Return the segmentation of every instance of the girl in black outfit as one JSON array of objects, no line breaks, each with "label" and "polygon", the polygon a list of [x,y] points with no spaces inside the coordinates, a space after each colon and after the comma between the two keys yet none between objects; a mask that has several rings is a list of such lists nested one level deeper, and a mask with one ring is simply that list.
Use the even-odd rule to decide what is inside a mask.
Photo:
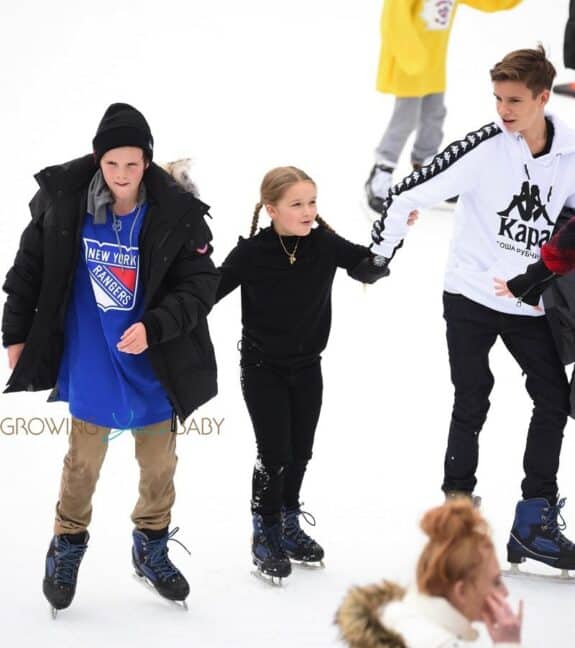
[{"label": "girl in black outfit", "polygon": [[[282,578],[291,573],[290,559],[306,562],[320,562],[325,554],[322,547],[299,527],[300,506],[299,494],[307,464],[311,458],[314,435],[321,408],[322,382],[320,355],[327,343],[331,320],[331,290],[336,268],[345,268],[350,276],[365,283],[372,283],[389,272],[386,266],[377,266],[380,257],[374,257],[366,247],[353,244],[340,237],[317,215],[315,183],[306,173],[294,167],[281,167],[269,171],[262,182],[260,202],[256,205],[249,239],[239,240],[220,268],[222,278],[217,295],[218,301],[241,284],[242,296],[241,384],[244,397],[255,431],[258,455],[253,474],[252,493],[253,534],[252,557],[258,569],[268,576]],[[273,224],[256,232],[260,210],[264,205]]]}]

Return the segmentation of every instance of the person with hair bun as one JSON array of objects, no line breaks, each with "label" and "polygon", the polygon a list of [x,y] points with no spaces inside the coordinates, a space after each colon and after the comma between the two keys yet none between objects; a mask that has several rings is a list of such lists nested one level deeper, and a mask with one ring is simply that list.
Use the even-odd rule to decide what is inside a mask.
[{"label": "person with hair bun", "polygon": [[406,589],[387,581],[367,587],[355,587],[349,591],[336,614],[336,622],[344,640],[350,648],[455,648],[461,645],[460,641],[474,641],[479,636],[472,623],[483,622],[495,646],[510,648],[520,646],[523,608],[521,601],[516,614],[507,602],[508,590],[503,582],[487,523],[469,501],[460,499],[450,501],[427,512],[421,522],[421,528],[429,538],[418,560],[416,572],[416,586]]},{"label": "person with hair bun", "polygon": [[[291,571],[290,559],[310,563],[320,562],[324,555],[323,548],[302,530],[299,524],[299,515],[315,524],[313,517],[301,511],[299,495],[306,467],[312,455],[313,440],[322,402],[322,379],[320,356],[328,341],[331,319],[331,289],[337,267],[345,268],[351,277],[366,283],[372,283],[387,274],[367,247],[353,244],[337,235],[317,213],[315,183],[303,170],[290,166],[274,168],[266,174],[261,185],[260,199],[255,208],[249,239],[241,238],[220,267],[221,279],[217,295],[218,301],[240,285],[242,294],[241,382],[243,394],[255,430],[258,456],[253,474],[251,507],[253,519],[252,558],[258,569],[274,580],[288,576]],[[260,211],[264,206],[273,223],[256,233]]]}]

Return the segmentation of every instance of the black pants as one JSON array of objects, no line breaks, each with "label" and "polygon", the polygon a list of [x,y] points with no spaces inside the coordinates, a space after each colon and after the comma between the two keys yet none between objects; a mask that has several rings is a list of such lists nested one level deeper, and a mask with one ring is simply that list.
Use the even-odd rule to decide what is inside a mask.
[{"label": "black pants", "polygon": [[559,358],[545,317],[534,317],[504,314],[481,305],[461,295],[444,293],[444,315],[447,326],[447,339],[452,381],[455,388],[455,396],[445,461],[443,490],[472,492],[476,484],[475,472],[478,464],[478,435],[485,421],[489,406],[489,396],[495,381],[489,367],[488,355],[498,336],[516,360],[526,377],[526,388],[534,405],[528,432],[523,463],[525,477],[522,483],[523,498],[545,497],[554,502],[558,493],[556,479],[563,436],[569,409],[569,387],[564,368]]},{"label": "black pants", "polygon": [[242,390],[255,432],[258,452],[258,458],[254,469],[252,487],[252,512],[261,513],[268,522],[279,518],[281,507],[294,508],[299,505],[299,495],[307,463],[311,459],[314,436],[321,408],[323,384],[319,358],[311,364],[297,369],[278,368],[261,363],[242,367]]}]

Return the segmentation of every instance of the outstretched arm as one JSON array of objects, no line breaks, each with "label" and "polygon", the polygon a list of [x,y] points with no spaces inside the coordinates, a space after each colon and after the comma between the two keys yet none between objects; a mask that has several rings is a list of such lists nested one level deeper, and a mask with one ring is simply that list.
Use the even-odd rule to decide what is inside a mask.
[{"label": "outstretched arm", "polygon": [[500,132],[496,125],[490,124],[477,131],[469,134],[464,138],[449,145],[440,153],[434,157],[431,163],[415,171],[391,188],[388,195],[383,201],[381,216],[374,224],[372,232],[373,252],[391,259],[402,243],[407,231],[410,213],[422,207],[430,207],[451,196],[463,193],[474,185],[481,173],[485,151],[484,142]]},{"label": "outstretched arm", "polygon": [[373,284],[379,279],[388,275],[387,259],[374,256],[368,248],[364,246],[355,244],[338,235],[332,231],[323,230],[319,233],[325,238],[325,243],[331,246],[334,253],[336,266],[345,269],[350,277],[363,283]]}]

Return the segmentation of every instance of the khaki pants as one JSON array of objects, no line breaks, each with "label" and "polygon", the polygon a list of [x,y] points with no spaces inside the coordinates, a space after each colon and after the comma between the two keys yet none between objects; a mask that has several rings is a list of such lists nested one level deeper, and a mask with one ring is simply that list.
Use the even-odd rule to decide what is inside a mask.
[{"label": "khaki pants", "polygon": [[[73,417],[69,441],[69,449],[64,461],[59,499],[56,507],[55,534],[71,534],[85,531],[90,523],[92,512],[92,498],[107,449],[110,428],[98,426]],[[171,420],[136,429],[132,432],[135,439],[135,455],[140,467],[139,498],[132,513],[132,520],[136,528],[158,530],[169,526],[171,509],[175,499],[173,479],[177,461],[175,450],[176,436],[171,430]]]}]

